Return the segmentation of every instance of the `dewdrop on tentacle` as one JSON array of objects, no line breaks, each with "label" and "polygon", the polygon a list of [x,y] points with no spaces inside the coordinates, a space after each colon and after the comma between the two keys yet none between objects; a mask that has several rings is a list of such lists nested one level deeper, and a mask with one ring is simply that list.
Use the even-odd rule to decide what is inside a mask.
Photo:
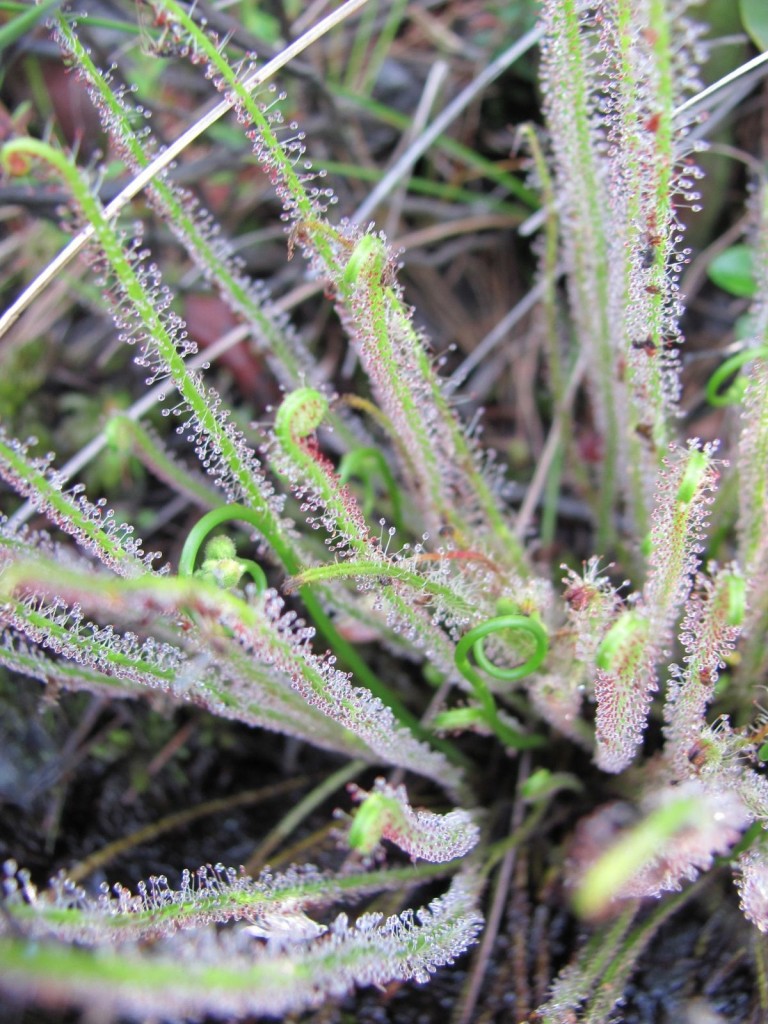
[{"label": "dewdrop on tentacle", "polygon": [[264,939],[271,945],[284,945],[311,941],[323,935],[328,931],[327,927],[312,920],[298,905],[296,901],[287,901],[280,907],[260,913],[256,921],[243,928],[243,932],[255,938]]}]

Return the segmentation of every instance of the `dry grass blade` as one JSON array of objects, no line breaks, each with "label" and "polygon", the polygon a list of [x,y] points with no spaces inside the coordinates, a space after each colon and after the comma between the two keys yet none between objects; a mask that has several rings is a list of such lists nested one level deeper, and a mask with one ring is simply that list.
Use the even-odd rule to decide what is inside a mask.
[{"label": "dry grass blade", "polygon": [[[190,145],[233,108],[234,99],[226,98],[214,104],[211,109],[164,149],[108,204],[104,211],[107,218],[113,218],[160,173],[165,169]],[[262,67],[248,74],[243,81],[243,88],[251,92],[272,78],[281,69],[329,31],[341,23],[366,4],[369,0],[346,0],[343,4],[311,28]],[[83,248],[95,233],[90,226],[79,232],[0,317],[0,339],[4,335],[22,313]]]}]

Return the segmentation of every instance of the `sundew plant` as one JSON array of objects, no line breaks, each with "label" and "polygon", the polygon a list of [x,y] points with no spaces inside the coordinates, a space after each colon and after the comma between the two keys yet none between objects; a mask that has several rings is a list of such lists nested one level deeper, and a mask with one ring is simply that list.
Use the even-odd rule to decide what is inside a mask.
[{"label": "sundew plant", "polygon": [[[764,154],[726,128],[765,66],[746,42],[762,45],[759,3],[730,14],[731,49],[719,49],[709,10],[677,0],[549,0],[508,10],[351,0],[326,17],[288,2],[273,17],[246,4],[62,3],[0,3],[4,106],[0,112],[5,313],[0,321],[3,517],[0,533],[1,656],[8,752],[45,721],[67,786],[55,825],[33,804],[44,782],[27,748],[17,796],[0,793],[9,823],[22,807],[24,826],[5,828],[0,984],[5,999],[129,1020],[235,1019],[312,1012],[396,1000],[398,1021],[428,1004],[453,1020],[615,1021],[656,936],[665,942],[686,914],[707,934],[726,926],[739,936],[739,965],[706,969],[738,989],[729,1020],[761,1020],[768,1014],[768,838],[765,628],[768,623],[768,201]],[[120,826],[124,791],[84,844],[65,835],[79,805],[77,762],[130,760],[140,748],[155,755],[130,784],[135,799],[168,785],[163,820]],[[272,765],[271,785],[245,792],[233,768],[227,794],[196,808],[197,762],[245,765],[242,749]],[[249,814],[265,826],[255,851],[210,817],[270,798],[284,808]],[[481,334],[468,330],[507,273],[533,288]],[[482,90],[503,114],[473,149],[455,126],[488,115]],[[743,210],[721,196],[727,163],[747,166]],[[691,968],[688,995],[716,1000],[716,985]],[[195,821],[202,868],[185,851],[183,824]],[[145,863],[141,844],[183,831]]]}]

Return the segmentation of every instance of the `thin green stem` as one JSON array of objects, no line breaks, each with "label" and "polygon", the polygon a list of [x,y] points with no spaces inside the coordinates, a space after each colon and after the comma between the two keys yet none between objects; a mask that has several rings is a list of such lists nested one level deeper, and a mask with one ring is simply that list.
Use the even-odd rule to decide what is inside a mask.
[{"label": "thin green stem", "polygon": [[291,581],[289,585],[302,587],[317,583],[340,579],[351,579],[371,577],[398,581],[425,595],[429,594],[439,603],[461,617],[465,617],[472,612],[474,606],[450,587],[435,581],[422,573],[410,568],[409,563],[417,563],[418,555],[411,559],[391,562],[351,560],[312,567],[305,570]]},{"label": "thin green stem", "polygon": [[363,509],[365,514],[370,517],[375,505],[375,488],[374,479],[377,475],[383,482],[392,509],[391,520],[398,532],[405,533],[402,512],[402,499],[400,490],[383,452],[376,448],[367,447],[354,449],[344,455],[339,465],[338,474],[340,482],[345,484],[352,478],[358,478],[363,482],[365,497]]},{"label": "thin green stem", "polygon": [[245,869],[247,873],[252,874],[261,869],[284,840],[314,811],[341,788],[361,773],[367,766],[364,761],[354,760],[331,774],[302,798],[288,810],[262,840],[246,862]]}]

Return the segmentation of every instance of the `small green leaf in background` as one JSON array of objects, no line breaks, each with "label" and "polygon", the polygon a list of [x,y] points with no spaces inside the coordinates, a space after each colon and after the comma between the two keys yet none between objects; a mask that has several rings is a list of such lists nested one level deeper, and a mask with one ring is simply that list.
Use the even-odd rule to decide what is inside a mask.
[{"label": "small green leaf in background", "polygon": [[240,8],[242,25],[258,39],[262,40],[276,47],[280,43],[281,29],[279,20],[264,10],[259,9],[258,5],[243,3]]},{"label": "small green leaf in background", "polygon": [[[754,255],[752,249],[746,245],[740,244],[731,247],[719,254],[711,263],[708,269],[708,274],[711,281],[731,294],[738,297],[753,297],[756,292],[756,285],[754,265]],[[765,10],[768,14],[768,5]]]},{"label": "small green leaf in background", "polygon": [[765,0],[740,0],[739,4],[740,14],[744,28],[760,51],[768,51],[768,5]]}]

